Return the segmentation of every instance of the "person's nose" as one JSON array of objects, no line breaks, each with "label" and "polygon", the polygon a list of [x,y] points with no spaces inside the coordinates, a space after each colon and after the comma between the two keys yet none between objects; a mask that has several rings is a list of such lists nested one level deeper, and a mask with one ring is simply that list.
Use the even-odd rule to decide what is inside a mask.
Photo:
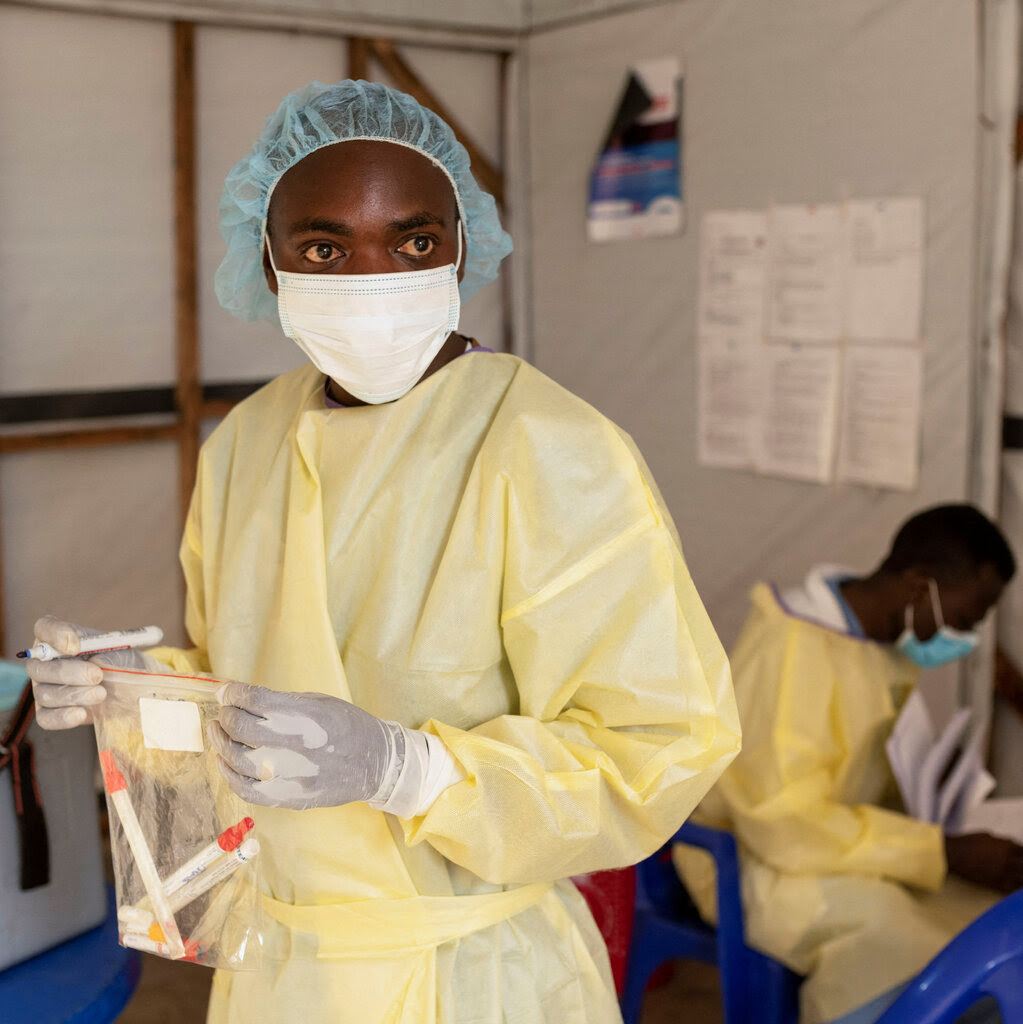
[{"label": "person's nose", "polygon": [[373,246],[360,246],[351,252],[341,268],[344,274],[363,275],[393,273],[397,269],[393,255],[385,248]]}]

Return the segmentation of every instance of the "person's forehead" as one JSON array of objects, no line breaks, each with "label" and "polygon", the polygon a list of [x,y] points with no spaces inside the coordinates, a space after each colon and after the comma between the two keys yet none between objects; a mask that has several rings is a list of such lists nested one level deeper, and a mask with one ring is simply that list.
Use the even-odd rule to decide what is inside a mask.
[{"label": "person's forehead", "polygon": [[352,140],[321,147],[297,162],[282,175],[271,196],[271,207],[298,200],[307,200],[330,194],[356,196],[367,189],[392,189],[406,197],[434,203],[457,205],[455,191],[450,178],[444,170],[423,154],[407,146],[380,140]]}]

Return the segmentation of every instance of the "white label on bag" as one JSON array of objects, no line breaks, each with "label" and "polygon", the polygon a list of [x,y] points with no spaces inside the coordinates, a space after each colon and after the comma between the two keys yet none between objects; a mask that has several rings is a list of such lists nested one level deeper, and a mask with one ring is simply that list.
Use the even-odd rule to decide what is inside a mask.
[{"label": "white label on bag", "polygon": [[200,715],[198,705],[191,701],[167,700],[143,697],[138,700],[144,743],[147,748],[164,750],[201,752],[204,748]]}]

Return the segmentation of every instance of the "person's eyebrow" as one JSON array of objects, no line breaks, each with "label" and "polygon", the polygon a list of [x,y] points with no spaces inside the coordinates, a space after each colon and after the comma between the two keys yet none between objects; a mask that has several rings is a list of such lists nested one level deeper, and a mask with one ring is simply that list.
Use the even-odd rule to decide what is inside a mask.
[{"label": "person's eyebrow", "polygon": [[388,229],[397,232],[403,232],[433,225],[445,227],[446,223],[443,217],[426,211],[421,211],[406,218],[389,222]]},{"label": "person's eyebrow", "polygon": [[322,217],[311,217],[294,222],[289,229],[289,234],[300,234],[308,232],[321,232],[346,237],[350,236],[354,233],[352,228],[344,222]]}]

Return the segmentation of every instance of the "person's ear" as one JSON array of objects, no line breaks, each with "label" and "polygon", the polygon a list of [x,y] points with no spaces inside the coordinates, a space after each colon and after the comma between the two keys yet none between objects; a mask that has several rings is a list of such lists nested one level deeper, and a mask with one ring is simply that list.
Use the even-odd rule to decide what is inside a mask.
[{"label": "person's ear", "polygon": [[270,255],[269,251],[270,241],[269,237],[265,236],[263,241],[262,262],[265,279],[270,290],[274,295],[278,295],[278,285],[277,278],[270,261]]},{"label": "person's ear", "polygon": [[929,576],[918,568],[911,567],[902,571],[900,575],[900,584],[903,592],[905,604],[915,604],[926,595],[929,600]]},{"label": "person's ear", "polygon": [[456,229],[460,234],[461,240],[461,254],[456,276],[460,284],[464,278],[467,254],[467,240],[462,221],[459,218]]}]

